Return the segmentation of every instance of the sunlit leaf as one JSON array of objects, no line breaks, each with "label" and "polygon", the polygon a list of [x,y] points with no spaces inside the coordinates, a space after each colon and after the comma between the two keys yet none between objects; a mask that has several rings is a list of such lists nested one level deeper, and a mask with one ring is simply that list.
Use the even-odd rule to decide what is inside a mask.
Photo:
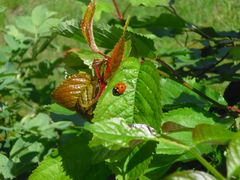
[{"label": "sunlit leaf", "polygon": [[[98,47],[102,47],[107,49],[111,51],[114,47],[121,37],[123,32],[121,28],[113,26],[96,27],[96,25],[93,30],[94,32],[94,38],[96,43]],[[155,49],[153,40],[141,34],[127,31],[126,34],[126,40],[131,40],[131,46],[132,46],[130,54],[132,56],[139,57],[143,57],[147,56],[152,55]],[[69,38],[72,38],[77,40],[81,42],[85,42],[83,35],[79,32],[78,22],[74,20],[66,20],[68,21],[61,22],[58,28],[60,34]]]},{"label": "sunlit leaf", "polygon": [[125,123],[123,119],[119,118],[114,118],[112,119],[96,122],[93,124],[86,124],[84,128],[93,133],[93,135],[97,137],[98,139],[103,140],[107,143],[108,146],[112,144],[116,144],[120,147],[128,147],[135,141],[137,142],[153,140],[155,139],[157,134],[154,130],[152,130],[146,126],[146,128],[140,128],[137,126],[131,126]]},{"label": "sunlit leaf", "polygon": [[37,30],[33,23],[32,24],[32,20],[31,17],[27,16],[17,16],[15,22],[17,27],[33,34],[34,34],[38,31]]},{"label": "sunlit leaf", "polygon": [[229,179],[234,178],[239,178],[240,176],[240,133],[237,133],[233,138],[230,143],[229,146],[227,153],[227,172]]},{"label": "sunlit leaf", "polygon": [[54,28],[58,27],[59,23],[60,23],[60,19],[56,18],[50,18],[48,19],[41,24],[38,29],[38,31],[39,35],[43,37],[48,36],[50,36],[52,34],[52,30],[54,30]]},{"label": "sunlit leaf", "polygon": [[[170,79],[166,79],[162,78],[161,81],[161,87],[162,97],[161,101],[163,105],[181,106],[185,105],[197,106],[200,108],[206,107],[210,107],[210,102],[205,99],[181,84],[177,82]],[[195,81],[195,79],[186,79],[187,83],[189,84],[210,97],[221,104],[226,104],[222,95],[217,91],[215,91],[209,88],[202,86]]]},{"label": "sunlit leaf", "polygon": [[32,173],[29,177],[29,180],[43,180],[41,179],[50,180],[54,179],[57,180],[71,180],[71,178],[70,177],[66,175],[66,171],[65,173],[64,170],[62,166],[61,158],[62,157],[58,156],[55,157],[50,155],[44,159],[40,164]]},{"label": "sunlit leaf", "polygon": [[200,124],[199,124],[193,129],[192,134],[193,140],[195,144],[203,143],[218,144],[225,144],[229,141],[230,141],[234,134],[234,133],[230,131],[219,125]]},{"label": "sunlit leaf", "polygon": [[[133,58],[129,58],[123,60],[122,64],[116,72],[114,76],[108,84],[104,92],[98,101],[97,106],[94,112],[94,122],[100,121],[111,118],[117,117],[121,117],[125,119],[128,123],[141,123],[146,124],[154,128],[158,131],[160,130],[161,114],[160,93],[159,91],[160,87],[158,74],[157,74],[155,66],[151,63],[146,61],[141,65],[138,59]],[[112,92],[113,87],[119,82],[124,82],[126,85],[126,91],[122,95],[118,96],[114,96]]]},{"label": "sunlit leaf", "polygon": [[19,46],[19,42],[17,41],[16,40],[13,36],[8,35],[4,35],[4,39],[5,41],[12,50],[18,50]]},{"label": "sunlit leaf", "polygon": [[199,179],[210,180],[215,180],[217,179],[213,176],[207,173],[202,171],[196,171],[190,170],[186,171],[176,172],[170,175],[163,179],[166,180],[194,180],[198,179],[201,180]]},{"label": "sunlit leaf", "polygon": [[52,104],[48,107],[50,108],[49,111],[52,112],[56,113],[56,114],[71,115],[75,114],[77,112],[69,110],[55,103],[53,104]]},{"label": "sunlit leaf", "polygon": [[182,154],[186,152],[186,149],[182,148],[178,143],[175,143],[175,141],[178,141],[188,145],[191,146],[192,142],[192,136],[191,131],[180,131],[182,132],[178,132],[170,133],[168,134],[169,138],[173,138],[175,140],[167,139],[160,139],[160,140],[157,146],[156,151],[157,154],[162,154],[175,155]]},{"label": "sunlit leaf", "polygon": [[0,178],[7,179],[12,179],[14,176],[11,171],[11,169],[13,164],[5,155],[1,154],[0,155]]},{"label": "sunlit leaf", "polygon": [[203,110],[199,108],[178,108],[180,109],[176,109],[163,114],[163,122],[173,122],[180,125],[185,126],[183,127],[194,128],[196,125],[201,124],[215,124],[215,121],[219,119],[215,116],[214,116],[208,112]]},{"label": "sunlit leaf", "polygon": [[39,26],[45,21],[47,17],[46,16],[47,10],[48,12],[47,8],[41,5],[39,6],[38,6],[33,9],[31,19],[32,17],[32,23],[36,26],[38,27]]}]

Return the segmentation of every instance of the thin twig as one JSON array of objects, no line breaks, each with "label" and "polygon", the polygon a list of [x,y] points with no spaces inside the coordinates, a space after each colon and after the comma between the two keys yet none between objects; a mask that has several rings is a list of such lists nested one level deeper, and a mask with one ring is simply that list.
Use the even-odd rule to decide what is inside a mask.
[{"label": "thin twig", "polygon": [[205,74],[206,73],[211,71],[220,63],[229,56],[229,52],[227,52],[223,57],[214,64],[205,69],[200,73],[196,76],[199,77],[199,78]]},{"label": "thin twig", "polygon": [[189,37],[188,32],[184,32],[186,33],[185,43],[184,41],[184,46],[187,47],[188,45],[188,41]]},{"label": "thin twig", "polygon": [[131,5],[129,2],[127,6],[125,9],[122,14],[123,16],[124,17],[127,11]]},{"label": "thin twig", "polygon": [[117,13],[119,21],[122,22],[123,20],[123,16],[120,10],[116,1],[117,0],[112,0],[115,8],[116,8]]},{"label": "thin twig", "polygon": [[210,40],[217,44],[219,42],[217,41],[210,36],[205,33],[204,32],[200,30],[200,28],[192,23],[191,23],[187,21],[178,14],[175,8],[171,5],[167,6],[164,6],[164,8],[166,8],[170,13],[174,14],[174,15],[182,20],[187,23],[188,27],[189,30],[196,33],[200,35],[206,39]]}]

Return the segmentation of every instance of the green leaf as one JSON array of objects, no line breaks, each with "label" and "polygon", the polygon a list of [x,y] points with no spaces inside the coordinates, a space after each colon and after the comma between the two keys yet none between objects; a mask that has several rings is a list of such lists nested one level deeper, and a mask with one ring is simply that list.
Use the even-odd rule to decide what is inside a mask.
[{"label": "green leaf", "polygon": [[54,28],[58,27],[59,23],[60,23],[60,19],[54,18],[50,18],[48,19],[41,24],[38,29],[38,32],[41,37],[50,36],[52,33],[54,29]]},{"label": "green leaf", "polygon": [[230,143],[229,146],[227,153],[227,170],[228,178],[231,179],[231,178],[235,178],[235,179],[240,177],[240,132],[238,132],[233,138]]},{"label": "green leaf", "polygon": [[47,18],[46,15],[48,11],[46,7],[42,5],[38,5],[40,6],[35,7],[32,12],[32,17],[31,15],[32,22],[36,27],[37,25],[37,27],[41,25],[46,19]]},{"label": "green leaf", "polygon": [[55,157],[50,155],[51,156],[46,157],[40,164],[33,172],[29,177],[29,180],[43,180],[41,179],[48,180],[71,180],[71,178],[70,177],[66,175],[62,166],[61,157],[59,156]]},{"label": "green leaf", "polygon": [[198,179],[201,180],[199,179],[210,180],[216,180],[216,178],[209,174],[205,172],[201,171],[188,170],[186,171],[176,172],[170,175],[163,179],[166,180],[194,180]]},{"label": "green leaf", "polygon": [[127,180],[128,179],[137,179],[143,175],[144,175],[153,158],[153,153],[155,152],[156,144],[155,142],[148,142],[141,147],[136,147],[127,159],[128,161],[125,174],[126,173]]},{"label": "green leaf", "polygon": [[19,44],[17,40],[12,36],[8,35],[4,35],[4,39],[5,41],[11,49],[16,51],[17,50],[19,49]]},{"label": "green leaf", "polygon": [[143,141],[142,142],[151,140],[155,140],[157,135],[154,129],[143,124],[134,124],[130,125],[126,124],[124,120],[120,118],[112,118],[112,119],[100,121],[93,124],[87,124],[83,127],[87,130],[93,133],[94,137],[96,137],[104,142],[103,145],[107,146],[116,145],[116,149],[118,149],[121,147],[128,147],[135,143],[139,142]]},{"label": "green leaf", "polygon": [[[161,101],[162,105],[173,105],[175,106],[180,105],[180,106],[188,104],[202,108],[206,106],[209,106],[210,104],[209,102],[202,98],[192,91],[180,84],[170,79],[166,79],[162,78],[161,81],[161,88],[162,96]],[[189,81],[187,82],[191,85],[194,85],[195,81]]]},{"label": "green leaf", "polygon": [[163,118],[162,119],[163,123],[166,122],[172,122],[176,123],[185,127],[192,128],[199,124],[215,124],[215,121],[219,119],[218,118],[210,113],[199,108],[180,108],[173,110],[163,114]]},{"label": "green leaf", "polygon": [[143,20],[140,16],[138,21],[138,19],[133,19],[131,23],[131,27],[140,28],[145,28],[149,31],[156,35],[161,37],[166,36],[174,36],[177,34],[183,33],[182,32],[186,25],[186,22],[179,17],[176,16],[168,13],[162,13],[157,17],[146,15],[146,16]]},{"label": "green leaf", "polygon": [[101,59],[102,57],[101,55],[94,53],[93,52],[89,50],[81,49],[79,53],[76,53],[83,62],[84,64],[88,66],[88,68],[92,69],[92,63],[94,59]]},{"label": "green leaf", "polygon": [[149,56],[149,57],[153,55],[153,53],[155,50],[154,44],[153,40],[147,37],[142,34],[139,34],[131,32],[127,32],[126,34],[127,38],[126,36],[127,41],[129,38],[132,42],[132,47],[130,55],[136,57],[145,57]]},{"label": "green leaf", "polygon": [[[98,146],[90,146],[93,144],[94,138],[93,138],[92,142],[89,143],[89,145],[93,151],[92,161],[94,165],[95,164],[96,164],[103,161],[108,160],[111,162],[121,161],[123,159],[132,151],[132,148],[123,148],[116,150],[112,150],[111,148],[105,147],[101,144]],[[99,141],[101,142],[100,139]]]},{"label": "green leaf", "polygon": [[37,32],[36,28],[32,22],[32,21],[31,17],[27,16],[17,16],[15,22],[17,27],[30,33],[35,34]]},{"label": "green leaf", "polygon": [[168,133],[169,139],[161,138],[160,139],[156,149],[156,153],[158,154],[162,154],[175,155],[182,154],[186,152],[186,149],[182,148],[183,147],[174,141],[170,139],[171,138],[176,139],[174,140],[179,141],[182,143],[187,144],[190,146],[192,143],[192,135],[190,131],[181,131],[183,132],[179,132],[169,133],[169,135]]},{"label": "green leaf", "polygon": [[153,7],[159,5],[163,5],[167,6],[169,2],[169,0],[160,0],[162,1],[156,0],[141,1],[137,0],[130,0],[131,4],[134,5],[142,5],[150,7]]},{"label": "green leaf", "polygon": [[174,162],[175,164],[176,159],[180,156],[178,155],[158,155],[154,154],[153,156],[153,160],[152,160],[150,165],[145,175],[147,177],[150,179],[163,179],[163,176],[167,171]]},{"label": "green leaf", "polygon": [[[155,49],[153,40],[143,35],[144,34],[135,33],[131,31],[126,31],[126,40],[131,40],[132,43],[131,56],[140,57],[150,56]],[[94,33],[96,44],[101,47],[107,48],[112,50],[115,45],[118,41],[121,36],[123,31],[121,28],[113,26],[104,26],[103,28],[99,28],[95,27],[94,29]]]},{"label": "green leaf", "polygon": [[64,64],[65,62],[65,67],[68,73],[70,74],[74,74],[80,72],[78,71],[83,71],[88,73],[89,74],[90,74],[93,72],[91,71],[92,67],[92,63],[94,59],[98,59],[102,58],[102,56],[93,52],[89,50],[87,50],[81,49],[80,52],[73,52],[67,55],[63,60]]},{"label": "green leaf", "polygon": [[68,175],[73,179],[107,179],[107,178],[110,174],[108,167],[106,166],[104,162],[100,162],[96,164],[96,162],[92,163],[93,153],[92,149],[90,149],[89,144],[88,146],[90,140],[92,137],[90,133],[85,131],[79,135],[78,136],[74,135],[63,136],[61,139],[60,153],[62,157],[62,165],[67,175]]},{"label": "green leaf", "polygon": [[53,122],[55,123],[51,124],[51,127],[58,130],[64,130],[74,125],[73,124],[71,121],[59,121],[57,122]]},{"label": "green leaf", "polygon": [[18,139],[13,146],[10,152],[10,156],[13,161],[16,162],[25,161],[27,160],[23,158],[26,157],[28,160],[29,161],[24,163],[35,163],[39,161],[40,155],[44,150],[44,146],[41,142],[37,141],[39,139],[35,137],[20,137],[22,138],[18,138]]},{"label": "green leaf", "polygon": [[6,7],[1,5],[0,8],[0,13],[2,13],[8,8]]},{"label": "green leaf", "polygon": [[6,155],[0,154],[0,178],[5,179],[12,179],[14,176],[11,171],[12,166],[12,162],[5,156]]},{"label": "green leaf", "polygon": [[152,63],[148,62],[144,62],[144,63],[140,68],[140,70],[138,76],[136,87],[135,97],[134,118],[136,123],[145,123],[149,125],[157,130],[159,130],[160,125],[161,121],[161,103],[160,105],[161,95],[160,88],[159,77],[157,73],[156,68]]},{"label": "green leaf", "polygon": [[[93,122],[104,121],[102,120],[118,117],[124,118],[128,123],[143,123],[148,125],[154,128],[158,131],[160,127],[161,106],[160,103],[160,91],[159,78],[155,68],[153,64],[149,62],[145,62],[142,66],[137,59],[133,58],[129,58],[122,61],[120,68],[116,72],[114,76],[108,84],[102,96],[101,96],[94,112],[94,117]],[[119,82],[124,82],[126,85],[126,91],[120,96],[115,96],[112,94],[112,90],[115,84]]]},{"label": "green leaf", "polygon": [[96,6],[95,14],[94,15],[94,19],[95,21],[99,21],[101,17],[101,14],[104,12],[110,14],[115,10],[113,5],[111,2],[110,4],[108,0],[99,0],[101,1],[97,1]]},{"label": "green leaf", "polygon": [[48,106],[50,108],[49,111],[57,114],[68,115],[72,115],[77,113],[74,111],[69,110],[55,103],[52,104]]},{"label": "green leaf", "polygon": [[132,49],[132,44],[131,40],[129,40],[125,42],[124,50],[123,59],[125,59],[129,57]]},{"label": "green leaf", "polygon": [[240,60],[240,47],[232,47],[229,52],[230,54],[231,55],[232,55],[234,59],[239,60]]},{"label": "green leaf", "polygon": [[87,175],[87,170],[90,168],[91,164],[91,160],[92,152],[90,148],[88,146],[89,140],[91,139],[91,135],[88,133],[84,133],[79,136],[71,136],[71,138],[67,139],[66,140],[62,138],[62,142],[60,147],[60,151],[59,151],[62,157],[62,160],[63,166],[67,174],[73,179],[84,179]]},{"label": "green leaf", "polygon": [[35,134],[37,135],[41,135],[43,137],[50,139],[57,136],[57,133],[55,132],[53,126],[52,128],[50,123],[51,121],[51,117],[50,119],[49,115],[43,113],[39,113],[38,115],[32,118],[28,116],[24,117],[21,122],[24,130],[30,131]]},{"label": "green leaf", "polygon": [[[118,41],[121,36],[123,31],[121,28],[113,26],[106,26],[102,27],[94,27],[93,31],[94,35],[94,38],[98,47],[102,47],[108,49],[108,50],[112,50],[115,45]],[[153,40],[149,38],[148,38],[142,34],[135,33],[133,32],[127,31],[126,34],[126,40],[131,40],[132,42],[131,56],[142,57],[148,56],[152,54],[155,49]],[[82,34],[80,33],[79,28],[79,24],[77,21],[73,20],[67,20],[69,21],[61,22],[58,28],[59,33],[64,36],[71,38],[73,38],[84,43],[85,43],[85,40]]]},{"label": "green leaf", "polygon": [[58,29],[59,34],[66,37],[75,39],[82,42],[85,42],[85,40],[80,30],[79,29],[79,24],[76,20],[72,19],[71,20],[67,20],[60,23],[57,29]]},{"label": "green leaf", "polygon": [[199,124],[201,125],[198,125],[193,129],[192,134],[194,144],[206,143],[221,144],[225,144],[229,141],[230,141],[234,134],[234,133],[230,131],[219,125]]}]

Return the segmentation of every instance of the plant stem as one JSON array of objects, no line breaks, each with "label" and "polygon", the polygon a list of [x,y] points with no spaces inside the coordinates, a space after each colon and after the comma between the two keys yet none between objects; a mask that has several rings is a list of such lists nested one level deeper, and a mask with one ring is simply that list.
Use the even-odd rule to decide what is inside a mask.
[{"label": "plant stem", "polygon": [[178,140],[175,139],[167,136],[168,135],[162,135],[162,137],[156,139],[156,141],[161,142],[162,142],[179,147],[181,149],[186,150],[184,151],[189,151],[203,166],[217,178],[220,180],[225,180],[225,177],[224,177],[209,163],[199,154],[196,148],[192,148],[187,145],[186,145]]},{"label": "plant stem", "polygon": [[122,22],[123,20],[123,16],[120,10],[116,1],[117,0],[113,0],[114,7],[116,8],[117,13],[119,21]]},{"label": "plant stem", "polygon": [[225,55],[214,64],[209,67],[197,75],[199,77],[203,76],[204,74],[208,72],[213,70],[216,66],[229,56],[229,52],[228,51]]},{"label": "plant stem", "polygon": [[190,151],[198,161],[212,173],[217,179],[221,180],[225,180],[225,177],[220,174],[215,168],[200,155],[195,148],[191,149],[190,150]]}]

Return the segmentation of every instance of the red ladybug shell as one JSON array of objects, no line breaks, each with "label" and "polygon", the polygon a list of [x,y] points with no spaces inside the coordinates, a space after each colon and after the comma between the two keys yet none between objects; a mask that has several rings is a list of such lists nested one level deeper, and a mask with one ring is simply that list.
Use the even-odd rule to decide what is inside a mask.
[{"label": "red ladybug shell", "polygon": [[120,82],[116,84],[113,89],[112,92],[114,96],[119,96],[123,94],[125,92],[126,88],[126,84],[122,82]]}]

